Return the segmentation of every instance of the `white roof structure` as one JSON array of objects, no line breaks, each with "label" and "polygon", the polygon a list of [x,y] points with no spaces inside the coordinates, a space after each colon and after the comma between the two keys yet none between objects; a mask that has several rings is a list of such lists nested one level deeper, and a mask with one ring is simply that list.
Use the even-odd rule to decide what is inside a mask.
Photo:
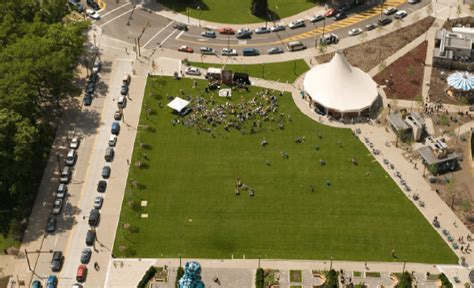
[{"label": "white roof structure", "polygon": [[207,71],[208,74],[218,74],[220,75],[222,73],[222,69],[218,68],[209,67]]},{"label": "white roof structure", "polygon": [[171,102],[166,105],[179,113],[185,108],[189,105],[190,102],[183,99],[179,97],[175,97]]},{"label": "white roof structure", "polygon": [[329,63],[318,65],[314,67],[305,75],[304,84],[304,89],[314,101],[328,109],[335,110],[342,113],[347,112],[359,112],[371,106],[378,97],[377,85],[369,75],[358,68],[353,67],[349,64],[341,51],[337,51]]}]

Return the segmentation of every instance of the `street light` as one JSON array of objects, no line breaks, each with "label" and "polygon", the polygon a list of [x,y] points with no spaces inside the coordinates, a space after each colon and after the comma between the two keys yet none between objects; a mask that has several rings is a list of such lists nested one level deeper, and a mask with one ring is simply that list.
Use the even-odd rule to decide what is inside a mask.
[{"label": "street light", "polygon": [[200,8],[201,8],[199,4],[197,7],[197,9],[199,12],[199,20],[198,18],[199,22],[199,27],[201,27],[201,12]]},{"label": "street light", "polygon": [[330,262],[330,272],[332,270],[332,266],[333,258],[331,255]]}]

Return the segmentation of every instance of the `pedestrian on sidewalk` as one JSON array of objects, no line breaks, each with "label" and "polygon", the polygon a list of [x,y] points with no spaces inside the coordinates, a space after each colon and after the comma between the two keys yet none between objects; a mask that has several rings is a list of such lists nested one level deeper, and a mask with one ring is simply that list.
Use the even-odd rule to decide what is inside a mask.
[{"label": "pedestrian on sidewalk", "polygon": [[460,249],[463,254],[464,252],[464,246],[460,246],[462,247]]},{"label": "pedestrian on sidewalk", "polygon": [[469,249],[470,251],[470,243],[468,243],[465,250],[467,252]]}]

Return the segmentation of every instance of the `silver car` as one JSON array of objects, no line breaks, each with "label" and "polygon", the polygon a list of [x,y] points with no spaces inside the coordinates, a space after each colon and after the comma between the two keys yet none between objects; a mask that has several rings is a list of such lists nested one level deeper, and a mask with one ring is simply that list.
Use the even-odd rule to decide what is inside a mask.
[{"label": "silver car", "polygon": [[102,196],[97,196],[96,198],[95,196],[94,203],[94,208],[97,209],[101,209],[101,208],[103,204],[103,200],[104,200]]},{"label": "silver car", "polygon": [[221,54],[224,56],[238,56],[238,54],[236,50],[235,49],[227,48],[223,48]]}]

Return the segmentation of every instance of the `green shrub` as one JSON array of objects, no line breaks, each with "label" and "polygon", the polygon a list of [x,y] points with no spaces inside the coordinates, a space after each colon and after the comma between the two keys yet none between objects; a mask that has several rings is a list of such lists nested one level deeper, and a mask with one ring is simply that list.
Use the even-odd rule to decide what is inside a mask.
[{"label": "green shrub", "polygon": [[177,274],[176,278],[175,287],[178,288],[179,286],[179,281],[182,277],[184,275],[184,271],[183,267],[179,266],[177,270]]},{"label": "green shrub", "polygon": [[154,266],[150,266],[150,267],[144,275],[141,280],[137,286],[137,288],[145,288],[147,284],[153,277],[157,271],[155,267]]},{"label": "green shrub", "polygon": [[264,274],[264,270],[262,268],[258,268],[256,272],[255,284],[256,288],[263,288],[264,286],[264,278],[265,280]]},{"label": "green shrub", "polygon": [[324,285],[324,287],[329,288],[337,288],[338,286],[338,276],[337,272],[333,269],[329,271],[328,271],[326,275],[326,282]]},{"label": "green shrub", "polygon": [[398,288],[411,288],[412,286],[412,279],[410,273],[409,274],[406,270],[401,276],[399,280],[399,283],[395,286]]},{"label": "green shrub", "polygon": [[440,287],[445,288],[452,288],[453,286],[449,280],[444,273],[443,273],[439,275],[439,280],[441,280],[442,286]]}]

